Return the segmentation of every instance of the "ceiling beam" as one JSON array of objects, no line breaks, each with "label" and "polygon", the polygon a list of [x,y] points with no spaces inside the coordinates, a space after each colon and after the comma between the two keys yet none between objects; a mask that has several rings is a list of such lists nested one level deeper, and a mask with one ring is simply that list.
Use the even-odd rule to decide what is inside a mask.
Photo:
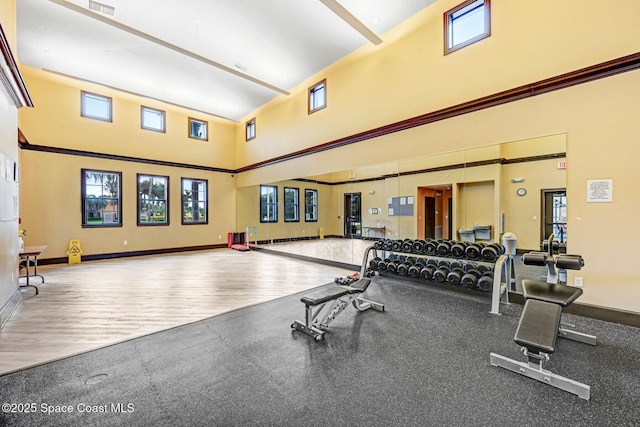
[{"label": "ceiling beam", "polygon": [[336,0],[319,0],[322,3],[344,21],[375,45],[380,45],[383,41],[379,36],[372,31],[363,23],[345,8]]},{"label": "ceiling beam", "polygon": [[164,40],[124,24],[113,19],[65,0],[48,0],[53,3],[96,20],[133,35],[191,58],[229,73],[253,83],[269,89],[284,95],[290,95],[290,92],[269,83],[256,78],[233,68],[217,62]]}]

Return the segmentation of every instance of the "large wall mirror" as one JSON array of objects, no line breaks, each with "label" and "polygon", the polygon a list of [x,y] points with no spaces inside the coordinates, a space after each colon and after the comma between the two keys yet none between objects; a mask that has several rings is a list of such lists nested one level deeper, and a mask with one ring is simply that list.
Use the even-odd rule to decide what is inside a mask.
[{"label": "large wall mirror", "polygon": [[566,193],[566,134],[557,134],[475,148],[416,157],[312,176],[293,176],[287,180],[237,189],[237,230],[250,229],[252,243],[256,238],[261,247],[297,255],[360,266],[365,249],[379,238],[402,239],[427,238],[500,242],[505,231],[516,233],[518,250],[534,250],[539,248],[541,240],[552,232],[566,242],[570,232],[566,227],[567,198]]}]

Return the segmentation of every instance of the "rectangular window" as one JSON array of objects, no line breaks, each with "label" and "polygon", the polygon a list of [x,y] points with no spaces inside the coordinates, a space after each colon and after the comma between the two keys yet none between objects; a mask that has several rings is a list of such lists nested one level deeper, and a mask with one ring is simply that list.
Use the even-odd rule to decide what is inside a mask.
[{"label": "rectangular window", "polygon": [[318,222],[318,191],[314,189],[305,189],[305,222]]},{"label": "rectangular window", "polygon": [[263,223],[278,222],[278,190],[277,186],[261,185],[260,188],[260,222]]},{"label": "rectangular window", "polygon": [[149,107],[141,106],[141,126],[143,129],[155,131],[160,132],[165,132],[165,112],[161,110],[154,109]]},{"label": "rectangular window", "polygon": [[122,176],[121,172],[113,172],[90,170],[82,169],[82,186],[81,190],[82,198],[82,227],[89,227],[122,226],[122,207],[121,203],[122,185]]},{"label": "rectangular window", "polygon": [[445,50],[444,51],[445,55],[490,36],[490,0],[468,0],[444,13]]},{"label": "rectangular window", "polygon": [[208,181],[199,179],[182,178],[182,224],[204,224],[208,223]]},{"label": "rectangular window", "polygon": [[308,113],[310,114],[314,112],[322,109],[326,107],[326,79],[313,86],[308,89],[309,93]]},{"label": "rectangular window", "polygon": [[81,91],[81,116],[83,117],[112,122],[112,98],[92,93]]},{"label": "rectangular window", "polygon": [[192,138],[207,141],[208,139],[208,122],[206,121],[196,119],[189,117],[188,121],[189,125],[189,138]]},{"label": "rectangular window", "polygon": [[256,119],[254,118],[246,122],[246,141],[253,140],[256,136]]},{"label": "rectangular window", "polygon": [[285,222],[299,222],[299,188],[284,187],[284,198]]},{"label": "rectangular window", "polygon": [[160,176],[137,174],[137,210],[138,214],[137,221],[138,225],[169,225],[169,177],[165,176]]}]

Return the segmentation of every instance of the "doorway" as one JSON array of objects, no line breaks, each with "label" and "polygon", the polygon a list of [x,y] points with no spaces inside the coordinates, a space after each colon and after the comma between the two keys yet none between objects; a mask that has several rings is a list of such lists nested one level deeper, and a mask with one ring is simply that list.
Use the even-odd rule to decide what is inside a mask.
[{"label": "doorway", "polygon": [[432,238],[435,239],[450,239],[452,227],[452,193],[450,185],[433,187],[418,187],[417,191],[418,197],[422,202],[417,204],[418,213],[417,236],[420,239]]},{"label": "doorway", "polygon": [[425,203],[424,210],[424,222],[425,228],[424,239],[429,238],[436,239],[436,198],[434,197],[428,196],[424,198]]},{"label": "doorway", "polygon": [[541,240],[547,239],[552,232],[557,240],[563,243],[567,243],[567,207],[566,188],[542,190],[542,233]]},{"label": "doorway", "polygon": [[361,193],[345,193],[344,198],[344,236],[348,238],[361,237],[362,233],[361,220],[362,222],[361,209]]}]

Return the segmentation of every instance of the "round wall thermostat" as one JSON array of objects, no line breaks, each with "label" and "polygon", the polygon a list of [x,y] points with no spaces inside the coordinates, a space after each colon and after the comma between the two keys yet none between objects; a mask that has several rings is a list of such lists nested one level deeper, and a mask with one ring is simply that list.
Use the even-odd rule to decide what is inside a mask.
[{"label": "round wall thermostat", "polygon": [[517,189],[517,195],[522,196],[524,196],[526,193],[527,192],[525,188],[521,188]]}]

